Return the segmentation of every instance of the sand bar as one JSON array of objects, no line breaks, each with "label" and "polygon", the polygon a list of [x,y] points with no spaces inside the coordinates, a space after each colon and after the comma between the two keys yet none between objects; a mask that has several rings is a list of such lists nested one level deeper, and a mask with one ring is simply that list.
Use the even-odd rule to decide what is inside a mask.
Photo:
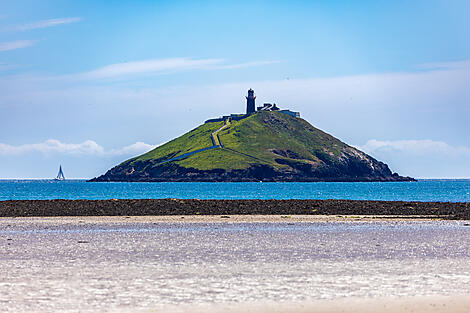
[{"label": "sand bar", "polygon": [[371,215],[272,215],[165,215],[163,216],[74,216],[42,217],[0,217],[0,226],[4,226],[8,224],[23,225],[48,225],[73,224],[77,225],[96,224],[126,224],[137,223],[142,224],[165,223],[271,223],[318,223],[331,222],[354,223],[407,222],[431,222],[443,219],[438,216],[429,216],[411,215],[407,216],[381,215],[377,216]]}]

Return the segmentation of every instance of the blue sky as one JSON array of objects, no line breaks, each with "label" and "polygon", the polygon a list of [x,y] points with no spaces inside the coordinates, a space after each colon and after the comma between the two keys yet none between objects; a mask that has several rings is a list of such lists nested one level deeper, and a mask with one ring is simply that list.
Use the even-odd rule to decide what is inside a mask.
[{"label": "blue sky", "polygon": [[248,88],[254,88],[260,101],[274,101],[280,106],[297,110],[311,123],[389,164],[393,171],[417,177],[470,177],[469,101],[470,97],[470,43],[468,39],[470,3],[465,1],[162,1],[0,1],[0,178],[37,178],[54,176],[60,163],[68,177],[91,177],[99,175],[115,164],[169,140],[197,126],[207,118],[244,110],[244,96]]}]

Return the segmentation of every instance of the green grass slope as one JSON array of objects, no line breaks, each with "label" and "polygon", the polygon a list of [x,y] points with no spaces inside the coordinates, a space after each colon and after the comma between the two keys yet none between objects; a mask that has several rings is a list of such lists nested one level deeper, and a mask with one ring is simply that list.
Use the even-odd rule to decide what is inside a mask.
[{"label": "green grass slope", "polygon": [[279,112],[260,112],[239,121],[233,121],[230,127],[220,132],[219,136],[224,146],[223,153],[220,149],[206,151],[183,160],[176,161],[176,163],[184,167],[191,167],[203,170],[218,168],[227,170],[247,168],[254,164],[262,164],[269,165],[275,168],[284,168],[288,166],[277,163],[275,159],[290,159],[294,157],[297,162],[319,162],[317,155],[340,154],[340,149],[346,145],[331,136],[315,128],[305,121]]},{"label": "green grass slope", "polygon": [[[294,159],[298,162],[316,163],[329,159],[334,160],[334,156],[340,156],[342,148],[349,147],[337,139],[315,128],[303,119],[295,118],[279,112],[260,112],[239,121],[232,121],[230,126],[219,133],[219,137],[225,149],[211,149],[174,162],[182,167],[195,168],[201,170],[222,169],[226,170],[247,168],[254,164],[263,164],[278,168],[287,168],[285,164],[279,164],[275,159]],[[155,149],[132,160],[130,164],[147,161],[155,164],[180,155],[196,150],[212,146],[210,134],[220,128],[225,123],[219,122],[204,124],[189,132]]]},{"label": "green grass slope", "polygon": [[190,152],[200,149],[212,146],[212,142],[210,137],[211,133],[215,131],[225,124],[222,122],[217,122],[213,123],[207,123],[200,126],[183,135],[160,146],[146,153],[131,160],[131,164],[144,161],[155,161],[156,163]]}]

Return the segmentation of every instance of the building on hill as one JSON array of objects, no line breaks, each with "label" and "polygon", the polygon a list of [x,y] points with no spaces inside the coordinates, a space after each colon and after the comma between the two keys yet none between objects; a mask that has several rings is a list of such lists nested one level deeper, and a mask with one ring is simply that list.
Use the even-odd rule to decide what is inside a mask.
[{"label": "building on hill", "polygon": [[233,120],[240,120],[247,117],[252,114],[262,111],[277,111],[281,113],[289,115],[296,118],[300,118],[300,112],[291,111],[286,109],[281,110],[275,103],[265,103],[261,106],[255,107],[255,101],[256,97],[253,90],[250,88],[248,91],[248,96],[246,96],[247,101],[246,110],[246,114],[233,114],[211,119],[205,121],[205,123],[216,122],[224,121],[228,119]]},{"label": "building on hill", "polygon": [[300,118],[300,112],[297,112],[289,110],[279,110],[280,113],[281,111],[281,113],[289,115],[296,118]]},{"label": "building on hill", "polygon": [[248,91],[248,96],[246,97],[247,101],[247,105],[246,114],[251,114],[256,112],[255,107],[255,102],[256,96],[254,95],[254,91],[250,88]]},{"label": "building on hill", "polygon": [[258,113],[260,111],[277,111],[281,113],[289,115],[296,118],[300,118],[300,113],[298,112],[293,111],[285,109],[284,110],[280,110],[276,105],[277,104],[264,103],[262,107],[258,107],[257,109]]},{"label": "building on hill", "polygon": [[215,118],[206,120],[205,123],[215,122],[219,122],[224,121],[228,119],[232,121],[237,121],[247,117],[249,115],[245,114],[230,114],[232,115],[223,116],[219,118]]},{"label": "building on hill", "polygon": [[300,113],[298,112],[293,111],[289,110],[281,110],[277,107],[275,103],[271,104],[272,103],[264,103],[263,106],[261,106],[257,107],[257,111],[278,111],[281,113],[283,113],[291,116],[296,118],[300,118]]},{"label": "building on hill", "polygon": [[280,110],[276,105],[275,103],[271,104],[272,103],[264,103],[263,106],[261,106],[257,107],[257,111],[278,111]]}]

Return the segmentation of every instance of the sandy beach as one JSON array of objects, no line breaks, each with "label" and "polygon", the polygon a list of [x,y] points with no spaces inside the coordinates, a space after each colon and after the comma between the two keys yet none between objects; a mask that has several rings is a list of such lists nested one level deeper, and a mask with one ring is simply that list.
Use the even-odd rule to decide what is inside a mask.
[{"label": "sandy beach", "polygon": [[204,305],[200,306],[196,305],[188,306],[184,305],[176,307],[166,307],[163,309],[144,310],[140,313],[151,312],[164,312],[185,313],[189,312],[200,313],[288,313],[466,313],[470,312],[470,296],[460,296],[448,297],[436,296],[434,297],[392,298],[362,299],[357,298],[334,300],[314,301],[291,303],[272,303],[272,302],[235,305]]},{"label": "sandy beach", "polygon": [[245,215],[179,216],[67,217],[36,217],[0,218],[0,301],[4,312],[252,312],[355,312],[468,312],[470,297],[470,228],[465,221],[446,221],[418,217],[377,216]]},{"label": "sandy beach", "polygon": [[359,222],[380,222],[431,221],[442,220],[437,216],[433,216],[411,215],[407,216],[393,215],[166,215],[162,216],[68,216],[46,217],[0,217],[0,225],[4,225],[13,222],[17,225],[45,225],[49,224],[53,225],[62,224],[96,224],[145,223],[245,223],[288,223],[299,222],[303,223],[320,222],[344,222],[348,223]]}]

